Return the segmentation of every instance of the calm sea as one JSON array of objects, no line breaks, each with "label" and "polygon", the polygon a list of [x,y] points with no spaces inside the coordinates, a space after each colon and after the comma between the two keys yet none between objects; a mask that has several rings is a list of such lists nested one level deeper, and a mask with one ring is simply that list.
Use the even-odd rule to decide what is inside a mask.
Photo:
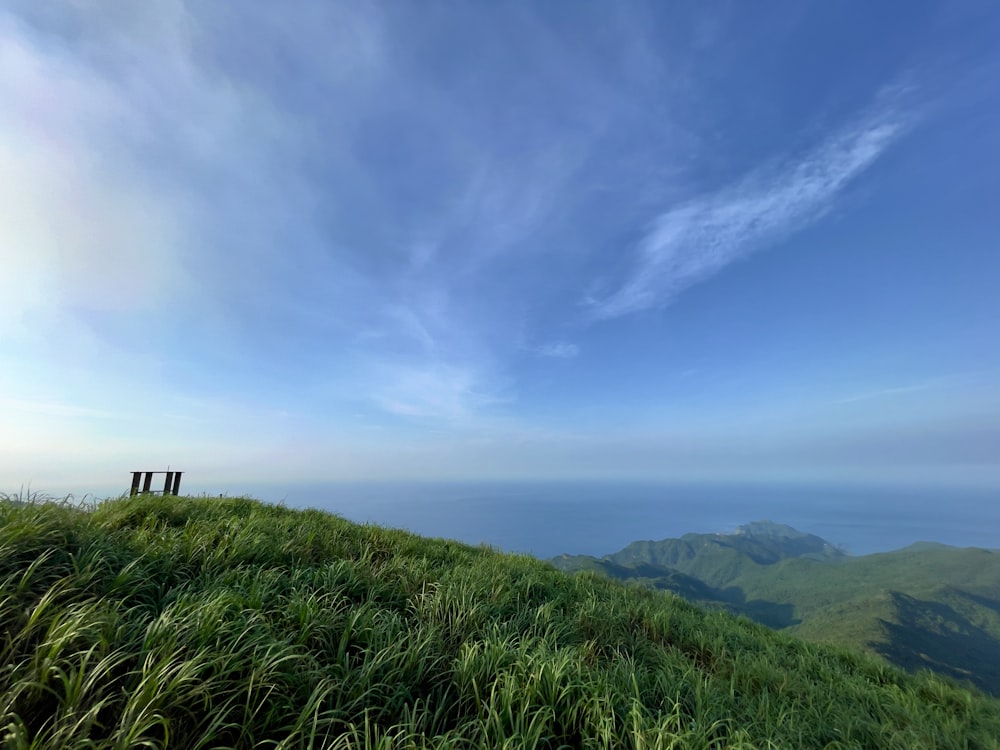
[{"label": "calm sea", "polygon": [[522,552],[545,558],[562,553],[601,555],[614,552],[634,540],[676,537],[691,532],[726,532],[752,520],[774,520],[817,535],[858,555],[900,548],[918,541],[934,541],[953,545],[1000,548],[1000,492],[993,490],[789,486],[719,486],[606,482],[504,482],[376,483],[368,482],[246,487],[252,496],[298,508],[312,507],[332,512],[351,520],[408,530],[425,536],[449,538],[473,544],[485,543],[507,551]]}]

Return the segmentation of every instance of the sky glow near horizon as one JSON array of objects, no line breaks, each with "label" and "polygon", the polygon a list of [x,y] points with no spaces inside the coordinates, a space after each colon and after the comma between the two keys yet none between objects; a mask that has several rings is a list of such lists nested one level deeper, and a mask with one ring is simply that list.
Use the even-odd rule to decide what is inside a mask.
[{"label": "sky glow near horizon", "polygon": [[0,475],[0,490],[89,491],[113,486],[133,468],[182,468],[196,490],[234,481],[559,478],[964,483],[1000,487],[1000,99],[1000,8],[991,2],[839,3],[530,3],[248,2],[15,2],[0,7]]}]

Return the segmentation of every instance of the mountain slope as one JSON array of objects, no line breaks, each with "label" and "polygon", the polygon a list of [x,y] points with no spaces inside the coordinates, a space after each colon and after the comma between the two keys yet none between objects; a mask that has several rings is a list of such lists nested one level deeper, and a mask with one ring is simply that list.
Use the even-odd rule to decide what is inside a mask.
[{"label": "mountain slope", "polygon": [[[868,651],[909,670],[926,667],[948,676],[969,680],[981,688],[1000,695],[1000,552],[977,549],[960,549],[922,542],[899,551],[849,558],[819,538],[763,521],[743,527],[734,535],[687,535],[679,539],[637,543],[602,559],[558,557],[552,562],[563,570],[588,568],[619,579],[673,591],[701,605],[726,609],[810,639]],[[695,579],[676,586],[678,572]],[[633,560],[630,566],[621,566],[621,560]]]},{"label": "mountain slope", "polygon": [[140,497],[105,502],[89,510],[44,502],[19,506],[0,501],[0,628],[5,668],[0,671],[0,724],[11,747],[275,747],[632,748],[677,747],[1000,748],[1000,702],[930,675],[913,676],[873,659],[792,638],[724,613],[706,613],[672,595],[628,586],[591,574],[569,576],[540,561],[350,522],[328,514],[269,506],[249,500]]},{"label": "mountain slope", "polygon": [[620,564],[645,563],[674,570],[694,576],[712,586],[724,586],[750,568],[772,565],[787,558],[805,558],[829,561],[845,557],[843,552],[819,537],[799,532],[791,527],[766,521],[759,521],[739,527],[733,534],[688,534],[678,539],[633,542],[620,551],[603,558]]}]

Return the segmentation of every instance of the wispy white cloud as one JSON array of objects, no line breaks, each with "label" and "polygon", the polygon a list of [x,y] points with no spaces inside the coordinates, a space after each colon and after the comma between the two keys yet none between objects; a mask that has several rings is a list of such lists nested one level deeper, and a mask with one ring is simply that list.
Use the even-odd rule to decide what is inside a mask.
[{"label": "wispy white cloud", "polygon": [[716,193],[690,200],[659,215],[640,241],[634,267],[626,282],[607,297],[588,300],[595,318],[608,319],[668,304],[679,292],[711,276],[770,241],[781,238],[822,216],[845,186],[872,164],[906,128],[905,116],[891,109],[864,118],[860,123],[835,134],[805,156],[777,168],[756,171],[739,182]]},{"label": "wispy white cloud", "polygon": [[[907,384],[864,390],[850,394],[836,400],[836,404],[847,404],[885,398],[893,398],[915,393],[925,393],[931,391],[949,391],[956,395],[960,392],[968,399],[983,409],[987,409],[996,399],[984,397],[982,390],[984,386],[989,390],[989,386],[998,378],[998,372],[986,370],[938,375]],[[921,397],[926,399],[930,395]]]},{"label": "wispy white cloud", "polygon": [[841,404],[845,404],[897,396],[916,392],[925,391],[941,383],[935,381],[904,386],[890,387],[856,394],[839,399],[836,403]]},{"label": "wispy white cloud", "polygon": [[75,419],[116,419],[123,418],[123,414],[111,411],[53,401],[34,401],[19,399],[1,398],[0,403],[0,413],[6,412],[10,415],[35,415]]},{"label": "wispy white cloud", "polygon": [[541,356],[545,357],[566,359],[573,358],[579,355],[580,351],[580,347],[576,344],[570,342],[560,341],[540,345],[535,348],[535,352]]},{"label": "wispy white cloud", "polygon": [[433,361],[425,366],[407,366],[384,368],[380,383],[375,386],[375,401],[380,408],[389,413],[400,416],[459,422],[468,420],[484,407],[504,402],[497,388],[490,385],[481,374],[472,367],[462,367]]},{"label": "wispy white cloud", "polygon": [[[399,413],[457,415],[506,399],[511,365],[526,341],[548,340],[538,310],[573,299],[580,258],[596,253],[575,243],[576,232],[588,233],[574,217],[594,181],[624,182],[623,158],[631,163],[657,146],[636,146],[620,134],[646,118],[643,102],[663,95],[662,60],[652,53],[632,54],[646,32],[629,11],[604,20],[631,42],[620,57],[591,55],[546,14],[499,8],[458,14],[430,9],[419,13],[391,5],[306,2],[292,14],[265,4],[233,13],[183,0],[148,0],[139,11],[127,4],[71,5],[46,13],[27,0],[0,14],[0,174],[0,261],[10,273],[0,273],[0,333],[18,324],[21,341],[52,341],[53,352],[74,345],[66,331],[86,331],[94,341],[79,369],[108,370],[114,347],[127,361],[170,347],[168,363],[188,359],[199,374],[222,364],[235,376],[225,389],[251,391],[258,371],[307,351],[312,366],[287,369],[309,387],[333,370],[340,382],[351,381],[355,399],[381,402]],[[537,355],[575,357],[575,346],[555,342]],[[472,51],[489,86],[457,61]],[[675,130],[660,122],[656,144],[671,142]],[[46,329],[21,322],[42,312],[50,321]],[[393,377],[364,377],[400,366]],[[501,38],[517,39],[516,57]],[[40,365],[52,355],[35,350]],[[50,393],[71,399],[58,385]],[[151,379],[169,376],[159,366]],[[88,383],[112,382],[95,374]],[[460,38],[468,49],[450,50]]]}]

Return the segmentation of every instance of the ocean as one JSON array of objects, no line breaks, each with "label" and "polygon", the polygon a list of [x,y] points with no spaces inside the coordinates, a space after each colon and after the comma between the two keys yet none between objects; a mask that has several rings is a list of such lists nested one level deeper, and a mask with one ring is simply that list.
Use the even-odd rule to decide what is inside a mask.
[{"label": "ocean", "polygon": [[291,507],[323,509],[359,523],[369,522],[432,537],[446,538],[547,558],[563,553],[601,555],[617,551],[632,541],[678,537],[688,532],[705,533],[731,532],[742,524],[756,520],[772,520],[821,537],[855,555],[898,549],[921,540],[960,546],[1000,548],[1000,491],[982,489],[783,485],[690,485],[630,482],[521,482],[372,482],[287,485],[246,488],[247,494]]}]

